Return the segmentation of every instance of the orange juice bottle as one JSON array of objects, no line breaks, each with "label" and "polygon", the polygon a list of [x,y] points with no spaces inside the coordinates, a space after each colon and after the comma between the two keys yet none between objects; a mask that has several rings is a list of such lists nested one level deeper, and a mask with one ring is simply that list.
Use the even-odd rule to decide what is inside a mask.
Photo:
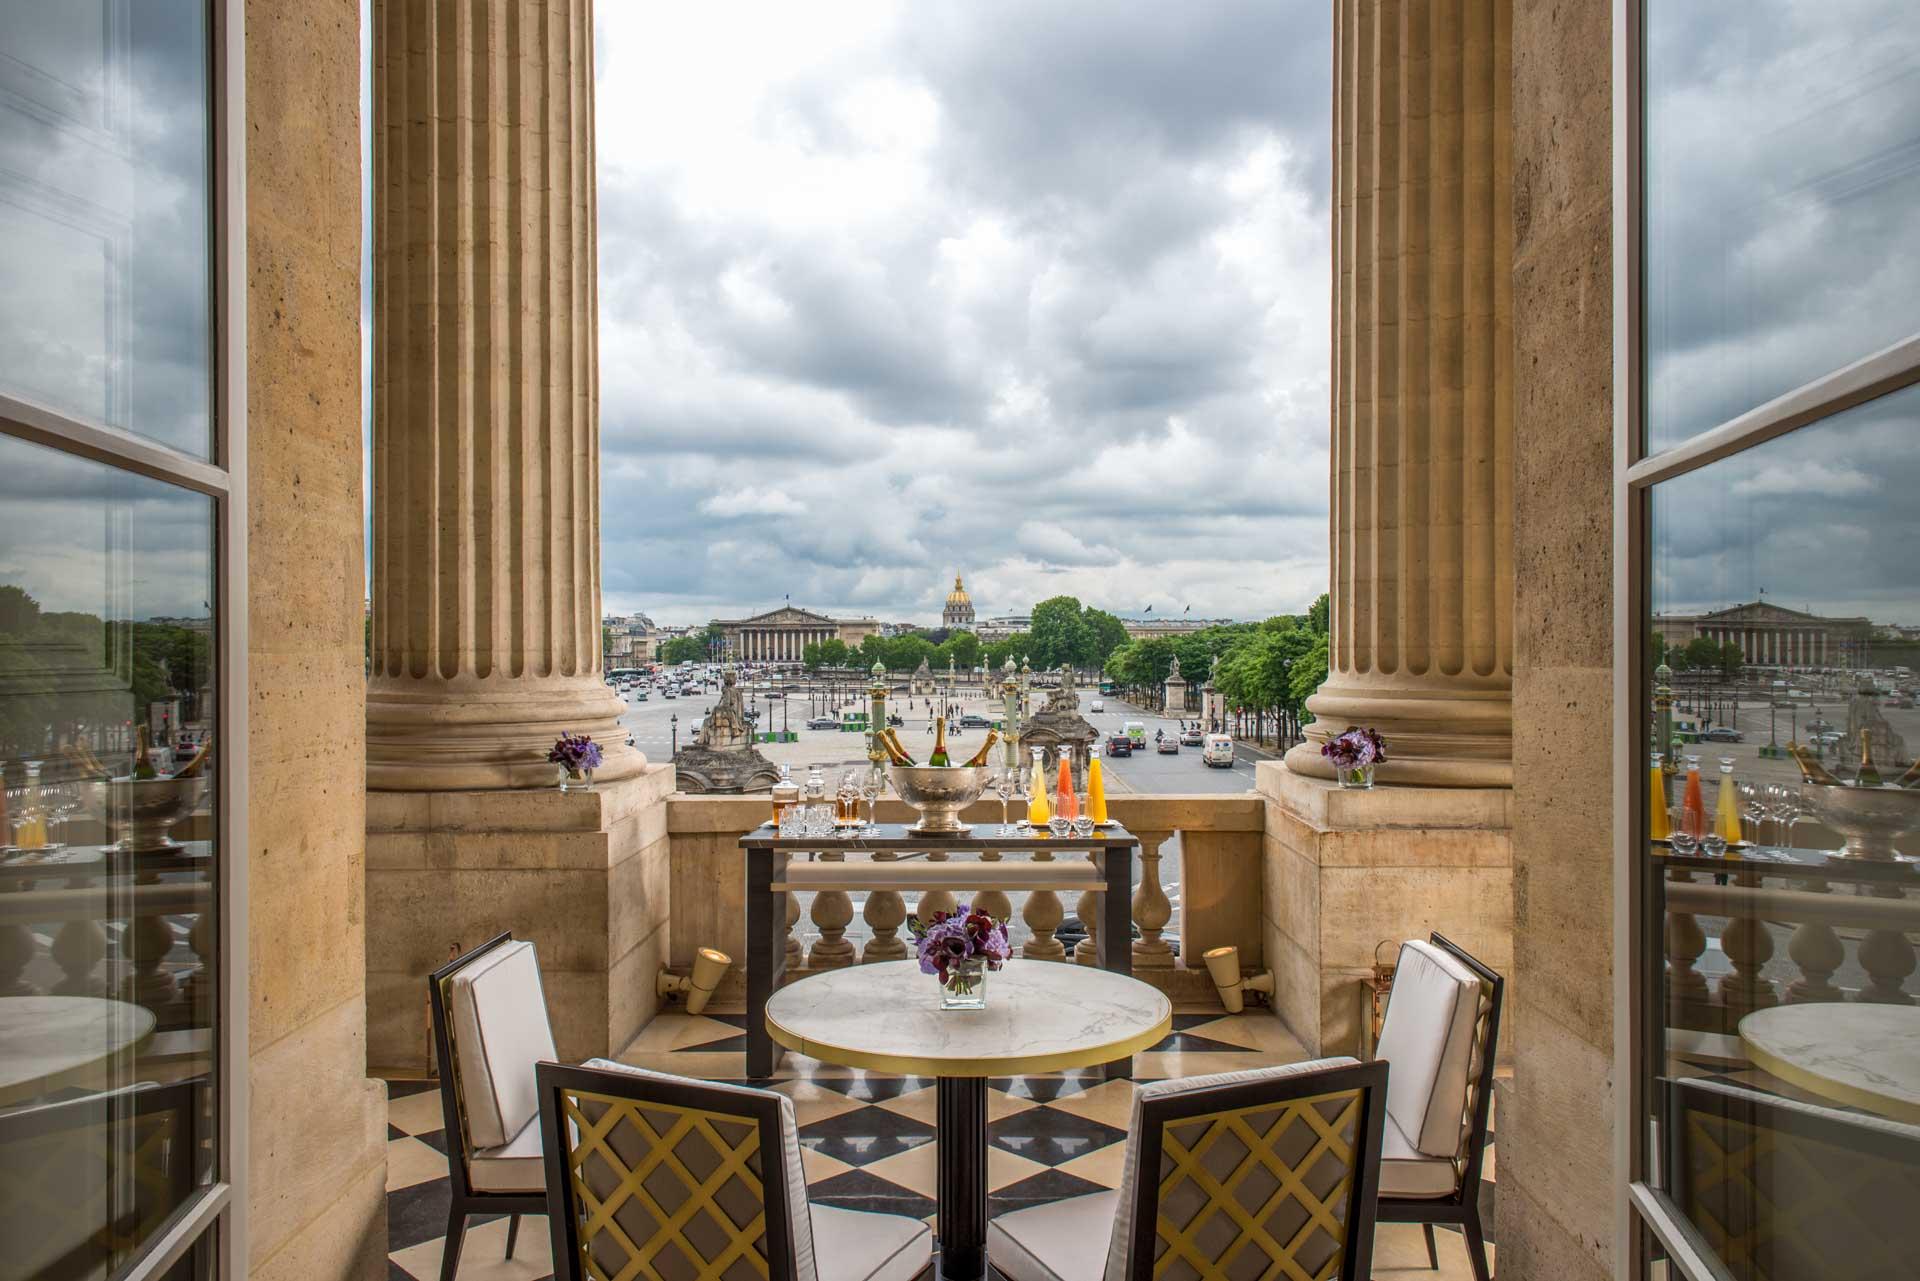
[{"label": "orange juice bottle", "polygon": [[1699,772],[1699,756],[1688,755],[1683,758],[1686,768],[1686,777],[1683,795],[1682,808],[1687,833],[1697,838],[1705,834],[1704,803],[1702,784]]},{"label": "orange juice bottle", "polygon": [[1715,831],[1731,845],[1738,844],[1743,838],[1739,802],[1733,777],[1734,757],[1720,757],[1718,762],[1721,775],[1717,795]]},{"label": "orange juice bottle", "polygon": [[1095,745],[1090,750],[1087,785],[1088,815],[1097,825],[1108,822],[1108,817],[1099,747]]},{"label": "orange juice bottle", "polygon": [[1652,753],[1649,801],[1650,838],[1655,841],[1665,841],[1670,835],[1667,797],[1662,766],[1662,754],[1656,751]]},{"label": "orange juice bottle", "polygon": [[1029,783],[1029,797],[1028,822],[1038,828],[1044,828],[1052,816],[1049,804],[1044,767],[1044,753],[1042,748],[1033,748],[1032,753],[1032,774]]},{"label": "orange juice bottle", "polygon": [[1057,815],[1070,819],[1078,816],[1078,806],[1073,784],[1070,755],[1064,750],[1060,753],[1054,802],[1054,811]]}]

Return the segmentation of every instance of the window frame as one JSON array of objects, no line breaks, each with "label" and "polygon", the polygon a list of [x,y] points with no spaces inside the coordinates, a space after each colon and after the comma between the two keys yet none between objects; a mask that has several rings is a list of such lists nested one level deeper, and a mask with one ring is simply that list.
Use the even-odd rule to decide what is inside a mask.
[{"label": "window frame", "polygon": [[209,290],[213,330],[212,458],[198,458],[151,439],[67,415],[12,396],[0,395],[0,434],[208,496],[214,511],[214,650],[218,667],[214,732],[223,749],[215,754],[215,887],[219,954],[215,1061],[219,1075],[215,1104],[218,1120],[213,1176],[124,1269],[117,1281],[144,1281],[161,1276],[197,1245],[209,1242],[214,1275],[231,1280],[247,1275],[248,1028],[247,795],[247,429],[244,0],[208,0],[208,116],[212,222]]},{"label": "window frame", "polygon": [[1657,1242],[1673,1273],[1694,1281],[1725,1281],[1726,1272],[1686,1217],[1658,1186],[1660,1147],[1648,1105],[1648,1083],[1663,1046],[1662,1010],[1647,998],[1653,944],[1660,935],[1652,872],[1637,835],[1647,830],[1642,710],[1653,696],[1639,656],[1650,607],[1649,516],[1655,486],[1920,382],[1920,331],[1819,377],[1675,445],[1649,452],[1645,442],[1645,12],[1649,0],[1613,0],[1612,49],[1613,486],[1614,846],[1615,1274],[1638,1281],[1647,1276],[1651,1247]]}]

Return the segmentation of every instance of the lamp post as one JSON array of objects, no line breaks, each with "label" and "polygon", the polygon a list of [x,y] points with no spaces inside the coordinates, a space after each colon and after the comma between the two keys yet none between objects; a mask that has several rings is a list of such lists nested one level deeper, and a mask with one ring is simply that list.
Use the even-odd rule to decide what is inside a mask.
[{"label": "lamp post", "polygon": [[677,712],[670,716],[670,723],[672,735],[672,756],[677,757],[677,723],[678,719]]}]

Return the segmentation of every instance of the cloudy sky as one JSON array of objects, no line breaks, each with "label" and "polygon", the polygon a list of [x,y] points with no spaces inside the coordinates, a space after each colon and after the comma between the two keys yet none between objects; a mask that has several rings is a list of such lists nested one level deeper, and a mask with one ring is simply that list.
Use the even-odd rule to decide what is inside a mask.
[{"label": "cloudy sky", "polygon": [[934,618],[954,573],[964,573],[982,613],[1010,612],[1062,591],[1113,609],[1253,617],[1301,609],[1326,583],[1329,7],[1318,0],[1094,3],[871,0],[837,5],[598,6],[597,60],[605,602],[678,623],[781,604],[919,619]]}]

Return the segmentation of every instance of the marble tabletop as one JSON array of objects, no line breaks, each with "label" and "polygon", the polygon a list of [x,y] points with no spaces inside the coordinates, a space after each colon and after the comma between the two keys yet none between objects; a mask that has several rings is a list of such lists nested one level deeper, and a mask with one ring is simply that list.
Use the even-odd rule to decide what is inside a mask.
[{"label": "marble tabletop", "polygon": [[1827,1099],[1901,1121],[1920,1124],[1920,1007],[1867,1004],[1817,1003],[1774,1007],[1754,1012],[1741,1020],[1737,1029],[1744,1049],[1756,1064],[1784,1080]]},{"label": "marble tabletop", "polygon": [[1145,1050],[1165,1037],[1171,1029],[1171,1004],[1160,990],[1128,976],[1070,963],[1014,959],[985,977],[986,1009],[975,1011],[942,1011],[936,981],[911,960],[858,965],[808,976],[779,989],[767,1002],[766,1017],[771,1038],[790,1050],[836,1064],[907,1074],[940,1077],[994,1077],[1099,1065]]},{"label": "marble tabletop", "polygon": [[150,1011],[130,1003],[103,998],[64,996],[0,997],[0,1103],[18,1102],[66,1084],[90,1084],[86,1077],[132,1051],[153,1033],[156,1018]]}]

